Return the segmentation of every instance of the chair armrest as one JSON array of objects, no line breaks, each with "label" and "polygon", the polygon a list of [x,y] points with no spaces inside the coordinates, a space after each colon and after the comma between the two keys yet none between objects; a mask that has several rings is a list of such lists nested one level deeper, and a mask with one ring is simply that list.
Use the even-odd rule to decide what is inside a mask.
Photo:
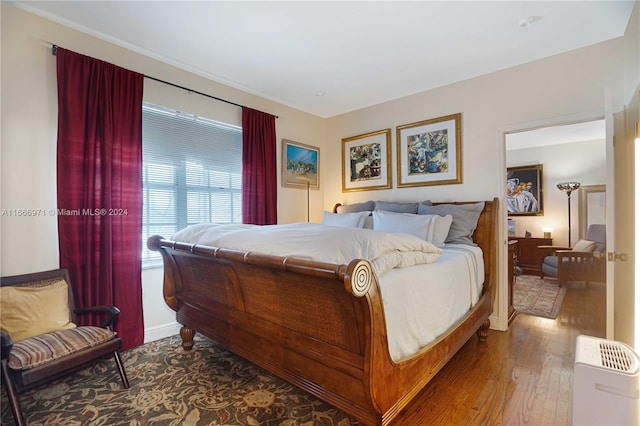
[{"label": "chair armrest", "polygon": [[0,333],[1,355],[1,359],[7,359],[12,348],[13,342],[8,332],[4,329],[0,328]]},{"label": "chair armrest", "polygon": [[550,256],[554,256],[555,254],[558,250],[570,250],[570,248],[568,247],[559,246],[547,245],[541,245],[536,247],[543,252],[543,257]]},{"label": "chair armrest", "polygon": [[559,257],[558,261],[559,269],[561,263],[567,260],[570,262],[598,262],[605,261],[605,257],[593,252],[587,251],[560,250],[555,253]]},{"label": "chair armrest", "polygon": [[103,322],[102,327],[110,327],[117,318],[120,312],[120,311],[117,307],[109,305],[101,305],[85,308],[77,308],[74,310],[75,314],[80,315],[92,313],[103,313],[107,315],[107,319]]},{"label": "chair armrest", "polygon": [[589,251],[584,251],[564,250],[557,250],[556,253],[560,255],[568,256],[585,257],[594,257],[594,253]]},{"label": "chair armrest", "polygon": [[569,247],[561,246],[545,245],[541,245],[536,247],[540,248],[538,249],[551,250],[571,250],[571,248]]}]

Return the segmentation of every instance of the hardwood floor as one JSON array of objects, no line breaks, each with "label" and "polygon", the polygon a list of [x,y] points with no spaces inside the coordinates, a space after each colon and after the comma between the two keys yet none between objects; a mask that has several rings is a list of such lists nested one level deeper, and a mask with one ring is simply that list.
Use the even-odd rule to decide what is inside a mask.
[{"label": "hardwood floor", "polygon": [[491,330],[486,343],[481,343],[474,336],[422,391],[414,401],[400,413],[394,421],[392,426],[421,425],[571,425],[573,366],[576,335],[583,334],[599,337],[605,337],[605,284],[569,284],[559,317],[553,320],[521,314],[517,315],[507,332]]}]

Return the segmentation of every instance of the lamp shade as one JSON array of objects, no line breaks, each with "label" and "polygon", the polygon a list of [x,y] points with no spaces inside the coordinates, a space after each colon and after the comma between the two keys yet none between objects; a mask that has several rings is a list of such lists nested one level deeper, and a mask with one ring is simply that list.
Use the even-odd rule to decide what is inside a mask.
[{"label": "lamp shade", "polygon": [[573,182],[568,182],[558,183],[557,186],[558,189],[567,193],[569,197],[573,191],[577,190],[580,186],[581,185],[579,182],[571,181]]}]

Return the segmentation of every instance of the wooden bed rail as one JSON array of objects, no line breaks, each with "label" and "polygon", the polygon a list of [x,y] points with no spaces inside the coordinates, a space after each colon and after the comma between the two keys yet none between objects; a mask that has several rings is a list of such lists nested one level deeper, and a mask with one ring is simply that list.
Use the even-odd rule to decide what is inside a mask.
[{"label": "wooden bed rail", "polygon": [[362,297],[369,291],[373,278],[373,269],[368,261],[360,259],[354,259],[347,265],[339,265],[330,263],[318,262],[295,257],[282,257],[238,250],[183,243],[165,239],[157,234],[148,239],[147,244],[148,248],[154,251],[161,251],[161,247],[166,247],[174,250],[209,256],[215,258],[252,265],[259,266],[321,277],[334,278],[343,282],[346,290],[356,297]]}]

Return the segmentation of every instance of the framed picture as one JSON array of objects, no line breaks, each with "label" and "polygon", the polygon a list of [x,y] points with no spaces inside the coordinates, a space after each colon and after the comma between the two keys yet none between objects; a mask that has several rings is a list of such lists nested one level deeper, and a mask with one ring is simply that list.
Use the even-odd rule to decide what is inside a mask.
[{"label": "framed picture", "polygon": [[396,128],[398,187],[408,187],[429,185],[456,184],[462,184],[461,144],[461,113],[450,115],[403,125]]},{"label": "framed picture", "polygon": [[282,186],[289,187],[319,189],[319,148],[289,140],[283,139],[282,144]]},{"label": "framed picture", "polygon": [[390,159],[390,141],[391,129],[387,129],[342,139],[342,158],[343,192],[382,189],[391,188],[391,177],[389,169]]},{"label": "framed picture", "polygon": [[506,187],[508,216],[514,216],[520,215],[523,216],[543,215],[543,211],[542,174],[543,166],[540,164],[528,166],[512,167],[507,168]]}]

